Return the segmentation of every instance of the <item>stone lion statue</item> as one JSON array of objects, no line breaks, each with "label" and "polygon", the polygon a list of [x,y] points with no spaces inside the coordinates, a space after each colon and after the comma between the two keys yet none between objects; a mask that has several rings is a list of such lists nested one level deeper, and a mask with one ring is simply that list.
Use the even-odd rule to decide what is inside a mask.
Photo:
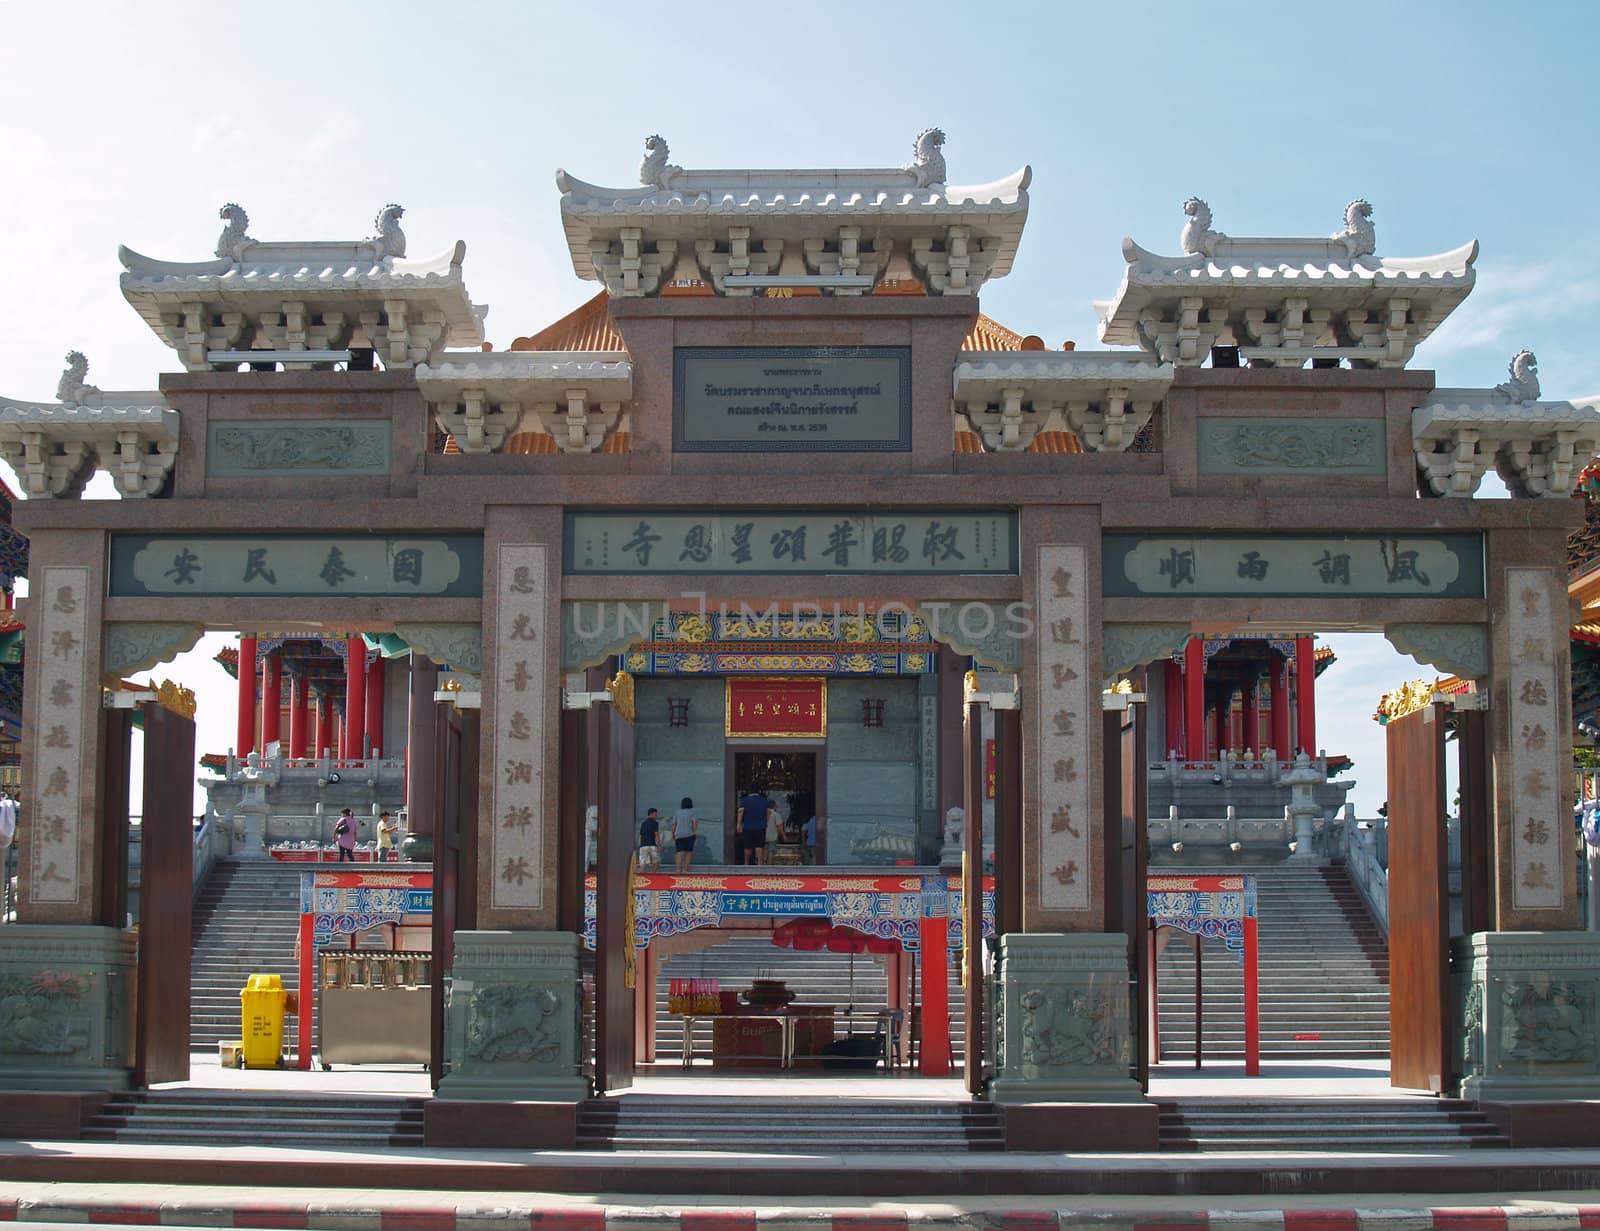
[{"label": "stone lion statue", "polygon": [[86,356],[80,351],[72,350],[65,357],[66,367],[59,381],[56,395],[59,402],[70,404],[80,404],[83,395],[100,392],[97,388],[86,383],[88,363]]},{"label": "stone lion statue", "polygon": [[1529,349],[1518,350],[1511,360],[1509,366],[1510,380],[1495,387],[1495,393],[1517,404],[1537,401],[1541,395],[1536,356]]},{"label": "stone lion statue", "polygon": [[946,165],[941,148],[946,139],[945,132],[934,126],[919,133],[914,142],[914,161],[902,169],[914,176],[919,187],[946,183]]},{"label": "stone lion statue", "polygon": [[1184,254],[1213,255],[1219,241],[1226,239],[1225,234],[1211,229],[1212,215],[1207,202],[1197,197],[1191,197],[1184,201],[1182,208],[1188,219],[1183,228],[1180,243]]},{"label": "stone lion statue", "polygon": [[376,233],[372,240],[378,250],[379,258],[404,258],[406,254],[406,238],[398,222],[404,213],[403,207],[395,203],[388,203],[378,213],[374,222]]},{"label": "stone lion statue", "polygon": [[944,818],[943,835],[944,845],[949,848],[958,848],[962,845],[964,833],[964,809],[959,806],[952,806],[947,811]]},{"label": "stone lion statue", "polygon": [[1371,220],[1373,212],[1372,206],[1363,199],[1357,199],[1346,206],[1344,230],[1329,237],[1334,241],[1343,243],[1348,256],[1352,259],[1375,252],[1375,230]]},{"label": "stone lion statue", "polygon": [[216,245],[215,254],[218,258],[239,259],[239,249],[245,244],[255,242],[248,234],[249,218],[243,207],[236,203],[226,203],[219,211],[219,217],[227,224],[222,232]]},{"label": "stone lion statue", "polygon": [[660,134],[652,134],[645,139],[645,155],[640,164],[639,179],[642,185],[669,188],[674,177],[682,171],[681,167],[668,164],[667,160],[670,155],[668,143]]}]

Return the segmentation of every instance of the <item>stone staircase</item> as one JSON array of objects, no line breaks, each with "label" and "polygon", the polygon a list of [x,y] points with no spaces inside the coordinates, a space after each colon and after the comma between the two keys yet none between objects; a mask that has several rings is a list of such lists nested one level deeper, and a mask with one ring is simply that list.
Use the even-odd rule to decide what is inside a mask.
[{"label": "stone staircase", "polygon": [[423,1145],[423,1099],[374,1095],[317,1095],[179,1089],[118,1094],[84,1125],[81,1135],[85,1141],[170,1144],[369,1148]]},{"label": "stone staircase", "polygon": [[1171,1151],[1257,1151],[1376,1152],[1387,1153],[1453,1151],[1474,1148],[1509,1148],[1510,1142],[1470,1102],[1448,1099],[1295,1100],[1196,1098],[1160,1101],[1160,1149]]},{"label": "stone staircase", "polygon": [[[1389,1054],[1388,956],[1384,937],[1370,917],[1342,866],[1283,866],[1249,870],[1257,877],[1261,1054],[1264,1059],[1383,1059]],[[1218,942],[1207,941],[1203,953],[1202,1058],[1237,1062],[1244,1058],[1243,962]],[[1169,1062],[1190,1059],[1194,1051],[1194,950],[1191,938],[1175,933],[1158,961],[1161,1059]],[[1162,868],[1161,874],[1216,874],[1217,869],[1184,871]]]},{"label": "stone staircase", "polygon": [[941,1155],[1003,1149],[1003,1127],[997,1111],[989,1105],[925,1100],[809,1099],[632,1094],[585,1103],[578,1118],[578,1148],[589,1150],[707,1150],[769,1155],[912,1151]]},{"label": "stone staircase", "polygon": [[[219,1041],[240,1039],[240,993],[252,973],[279,974],[287,990],[295,991],[298,981],[295,953],[299,923],[299,866],[271,860],[222,860],[218,861],[195,902],[192,920],[193,946],[191,969],[191,1051],[216,1054]],[[297,1017],[285,1020],[285,1049],[295,1048]]]},{"label": "stone staircase", "polygon": [[[797,993],[795,1005],[834,1005],[836,1037],[847,1033],[847,1023],[857,1034],[874,1031],[876,1011],[887,1005],[887,983],[884,959],[870,954],[855,954],[852,973],[851,955],[821,951],[797,951],[776,946],[763,934],[733,937],[707,950],[674,955],[661,964],[656,990],[657,1064],[677,1064],[682,1048],[682,1019],[667,1010],[671,978],[716,978],[723,990],[736,991],[747,989],[755,977],[779,979]],[[963,1004],[959,973],[953,962],[949,974],[952,1056],[958,1063],[963,1053]],[[711,1052],[712,1024],[706,1018],[695,1022],[694,1044],[696,1055],[705,1056]],[[853,1004],[855,1012],[847,1018],[843,1009]]]}]

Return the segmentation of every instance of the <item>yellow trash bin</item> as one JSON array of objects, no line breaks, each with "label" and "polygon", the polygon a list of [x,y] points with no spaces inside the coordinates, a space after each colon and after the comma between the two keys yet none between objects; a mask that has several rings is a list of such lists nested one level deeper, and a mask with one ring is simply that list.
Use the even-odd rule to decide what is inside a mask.
[{"label": "yellow trash bin", "polygon": [[242,1068],[278,1068],[281,1064],[285,1015],[289,996],[282,986],[281,976],[274,974],[252,974],[240,995],[241,1002]]}]

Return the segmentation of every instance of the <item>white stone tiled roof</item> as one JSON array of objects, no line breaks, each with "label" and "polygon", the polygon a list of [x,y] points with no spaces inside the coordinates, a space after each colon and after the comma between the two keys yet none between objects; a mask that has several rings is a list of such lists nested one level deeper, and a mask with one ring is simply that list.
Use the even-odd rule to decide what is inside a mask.
[{"label": "white stone tiled roof", "polygon": [[561,352],[505,351],[497,352],[448,352],[432,363],[419,365],[414,374],[423,397],[432,403],[457,400],[464,389],[481,389],[492,393],[497,401],[520,402],[563,402],[567,387],[585,386],[596,400],[628,400],[631,396],[632,363],[626,352]]},{"label": "white stone tiled roof", "polygon": [[954,365],[954,392],[958,400],[985,396],[996,397],[1002,388],[1022,385],[1053,401],[1100,398],[1111,386],[1127,390],[1126,396],[1138,400],[1160,400],[1172,383],[1175,366],[1156,362],[1143,352],[1085,351],[1038,351],[968,352]]}]

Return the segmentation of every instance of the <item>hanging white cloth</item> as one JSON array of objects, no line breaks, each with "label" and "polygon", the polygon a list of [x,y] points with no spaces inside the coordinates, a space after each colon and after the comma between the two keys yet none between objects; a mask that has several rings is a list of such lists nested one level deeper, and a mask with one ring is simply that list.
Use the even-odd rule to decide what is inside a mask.
[{"label": "hanging white cloth", "polygon": [[16,827],[17,805],[15,801],[8,797],[0,797],[0,851],[9,847],[13,839]]}]

